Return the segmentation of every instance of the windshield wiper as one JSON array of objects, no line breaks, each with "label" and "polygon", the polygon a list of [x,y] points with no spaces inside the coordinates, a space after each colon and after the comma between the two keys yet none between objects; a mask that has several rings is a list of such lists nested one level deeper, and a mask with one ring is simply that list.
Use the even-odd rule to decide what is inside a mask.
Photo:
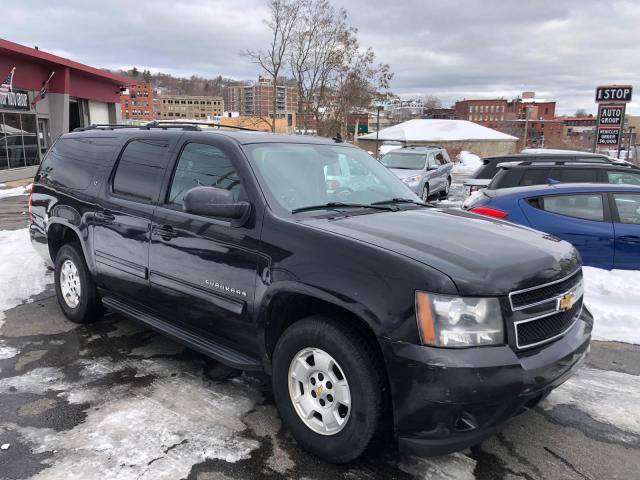
[{"label": "windshield wiper", "polygon": [[371,204],[374,205],[395,204],[404,203],[410,203],[419,205],[424,206],[430,206],[426,203],[421,201],[404,198],[392,198],[392,199],[374,202]]},{"label": "windshield wiper", "polygon": [[327,209],[350,208],[366,208],[389,211],[396,211],[396,208],[389,206],[385,206],[374,204],[357,204],[353,203],[333,202],[329,202],[325,204],[307,206],[298,208],[292,210],[292,214],[308,211]]}]

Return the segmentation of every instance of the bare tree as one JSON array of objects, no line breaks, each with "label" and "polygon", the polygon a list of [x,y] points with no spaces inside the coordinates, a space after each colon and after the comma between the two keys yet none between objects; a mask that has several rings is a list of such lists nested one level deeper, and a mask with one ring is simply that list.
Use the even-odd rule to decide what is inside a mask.
[{"label": "bare tree", "polygon": [[426,109],[441,108],[442,106],[442,101],[437,96],[431,95],[427,95],[426,97],[425,95],[423,102],[425,110]]},{"label": "bare tree", "polygon": [[271,39],[267,49],[253,50],[248,50],[242,53],[247,56],[271,78],[273,86],[273,120],[270,127],[275,133],[277,106],[277,84],[284,67],[285,69],[294,29],[297,23],[302,2],[294,0],[269,0],[270,17],[264,21],[271,32]]},{"label": "bare tree", "polygon": [[575,118],[576,117],[588,117],[589,115],[587,111],[585,109],[581,108],[574,113]]},{"label": "bare tree", "polygon": [[297,84],[299,101],[298,112],[304,124],[304,131],[308,130],[309,115],[313,116],[316,129],[320,123],[320,112],[328,106],[331,90],[331,83],[338,69],[344,65],[346,53],[355,41],[354,35],[355,31],[346,24],[347,13],[344,9],[337,10],[326,0],[302,0],[299,21],[294,31],[290,59],[291,72]]}]

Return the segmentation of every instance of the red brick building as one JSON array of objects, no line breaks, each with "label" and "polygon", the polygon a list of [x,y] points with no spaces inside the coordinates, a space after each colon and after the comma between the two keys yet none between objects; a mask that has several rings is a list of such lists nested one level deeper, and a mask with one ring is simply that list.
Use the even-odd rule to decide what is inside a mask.
[{"label": "red brick building", "polygon": [[155,116],[153,102],[153,86],[149,83],[134,81],[128,84],[128,90],[121,94],[120,98],[122,119],[133,120],[153,120]]},{"label": "red brick building", "polygon": [[510,118],[508,109],[509,103],[506,99],[496,99],[466,100],[456,102],[454,107],[456,118],[460,120],[468,120],[482,125],[489,128],[500,130],[501,123]]}]

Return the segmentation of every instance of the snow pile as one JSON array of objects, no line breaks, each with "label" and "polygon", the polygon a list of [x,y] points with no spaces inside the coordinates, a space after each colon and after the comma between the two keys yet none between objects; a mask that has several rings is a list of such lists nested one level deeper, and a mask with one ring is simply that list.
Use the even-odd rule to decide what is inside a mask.
[{"label": "snow pile", "polygon": [[480,157],[477,155],[467,151],[461,151],[457,158],[458,163],[454,164],[452,171],[455,174],[473,174],[483,163]]},{"label": "snow pile", "polygon": [[2,312],[21,304],[25,300],[43,291],[47,283],[51,283],[51,276],[47,275],[43,260],[33,249],[30,242],[28,228],[12,231],[0,231],[0,282],[0,328],[2,325],[4,316]]},{"label": "snow pile", "polygon": [[25,195],[29,193],[27,187],[21,186],[13,188],[0,190],[0,199],[5,198],[23,195]]},{"label": "snow pile", "polygon": [[[379,141],[422,142],[459,141],[472,140],[493,140],[514,141],[518,138],[466,120],[414,119],[380,130],[378,137]],[[358,139],[376,140],[376,132],[362,136]]]},{"label": "snow pile", "polygon": [[613,341],[618,341],[627,343],[640,344],[640,292],[636,289],[640,282],[640,271],[622,270],[604,270],[591,267],[583,267],[585,288],[584,303],[594,316],[594,328],[592,336],[594,340]]}]

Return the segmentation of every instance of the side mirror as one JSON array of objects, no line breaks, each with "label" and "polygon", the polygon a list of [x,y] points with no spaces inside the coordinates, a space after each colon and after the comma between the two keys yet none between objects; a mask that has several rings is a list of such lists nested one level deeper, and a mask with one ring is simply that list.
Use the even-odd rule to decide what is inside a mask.
[{"label": "side mirror", "polygon": [[249,202],[236,202],[233,197],[233,194],[228,190],[215,187],[205,186],[200,186],[193,188],[187,192],[184,198],[183,209],[185,212],[198,215],[223,218],[233,220],[239,220],[247,217],[251,208]]}]

